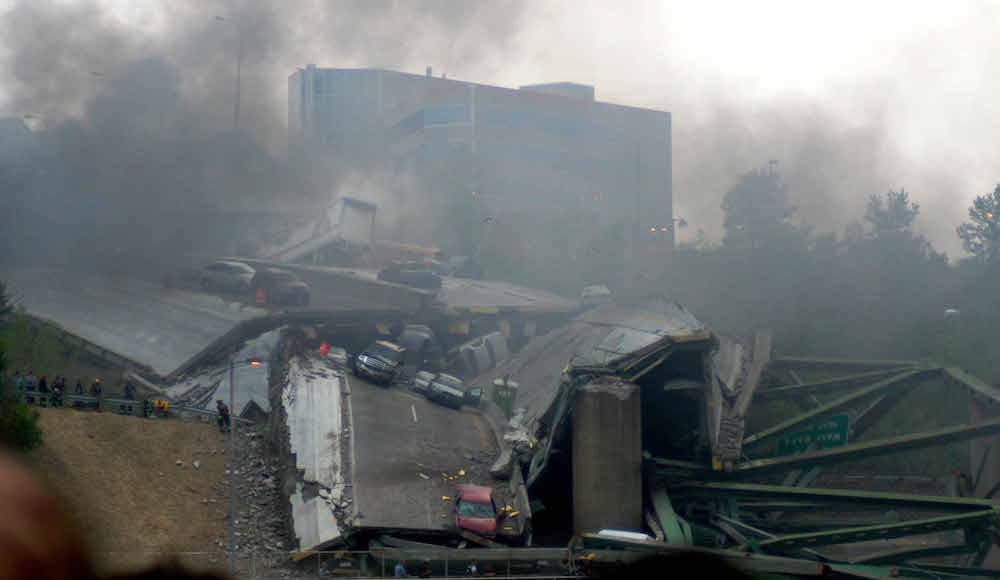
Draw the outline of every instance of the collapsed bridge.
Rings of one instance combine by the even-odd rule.
[[[774,356],[766,332],[745,341],[714,335],[677,303],[653,303],[640,307],[602,306],[537,339],[482,380],[518,386],[518,409],[505,434],[512,469],[523,468],[533,499],[545,505],[545,511],[535,514],[536,532],[572,520],[574,533],[586,535],[604,528],[642,530],[670,544],[720,548],[858,565],[887,564],[977,573],[991,552],[1000,514],[995,496],[1000,486],[996,446],[1000,420],[996,412],[1000,391],[958,369],[911,361],[868,361]],[[870,491],[838,487],[851,481],[841,466],[860,465],[870,472],[901,453],[971,442],[969,464],[960,469],[950,494],[902,493],[905,479],[885,478],[897,482],[897,489]],[[937,401],[936,397],[967,400],[968,421],[900,432],[899,407]]]

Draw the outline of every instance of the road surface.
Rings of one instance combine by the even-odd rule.
[[[141,365],[148,366],[162,376],[170,373],[243,321],[265,315],[266,311],[245,306],[223,297],[165,288],[161,285],[133,278],[116,278],[94,274],[51,270],[21,271],[2,273],[10,285],[10,293],[31,314],[54,323],[71,333]]]
[[[356,512],[362,515],[355,525],[366,527],[441,530],[448,529],[452,520],[451,501],[442,501],[442,495],[453,499],[455,486],[459,483],[492,484],[488,470],[497,453],[494,437],[487,422],[476,412],[469,409],[455,410],[435,404],[399,385],[389,388],[374,385],[355,376],[349,376],[351,414],[354,432],[354,493]],[[467,472],[465,476],[456,475],[463,469]],[[454,480],[447,479],[442,474],[453,476]]]

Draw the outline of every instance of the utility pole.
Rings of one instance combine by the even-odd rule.
[[[236,409],[235,402],[235,352],[230,358],[230,420],[229,443],[229,461],[230,467],[229,472],[230,504],[230,560],[229,564],[231,577],[236,577],[236,553],[235,532],[236,510],[235,472],[237,463],[235,455],[235,441],[236,423],[234,415]]]
[[[241,92],[241,71],[243,48],[243,43],[242,28],[238,20],[231,17],[216,16],[215,19],[219,21],[232,24],[236,28],[238,48],[237,49],[236,75],[235,84],[235,93],[233,109],[233,128],[235,134],[238,131],[239,127]]]

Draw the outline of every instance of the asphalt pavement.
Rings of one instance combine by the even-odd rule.
[[[399,385],[388,388],[375,385],[355,376],[349,376],[351,414],[354,432],[354,466],[353,475],[355,510],[361,516],[355,524],[362,527],[433,530],[448,530],[453,519],[451,499],[458,483],[492,484],[488,469],[498,452],[488,422],[477,412],[470,409],[455,410],[435,404]],[[465,470],[466,476],[459,475],[460,470]]]

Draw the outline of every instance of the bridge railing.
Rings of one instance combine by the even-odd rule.
[[[238,551],[232,561],[230,552],[224,550],[179,552],[104,552],[97,555],[99,566],[107,572],[137,571],[159,562],[177,562],[194,571],[209,571],[228,575],[233,567],[236,579],[284,579],[294,569],[294,577],[314,577],[318,578],[341,577],[393,578],[396,564],[402,563],[408,577],[415,577],[429,569],[431,578],[454,578],[483,577],[549,580],[577,578],[581,577],[565,549],[520,548],[516,549],[413,549],[386,548],[363,551],[331,551],[248,553]],[[475,572],[469,567],[474,564]]]

